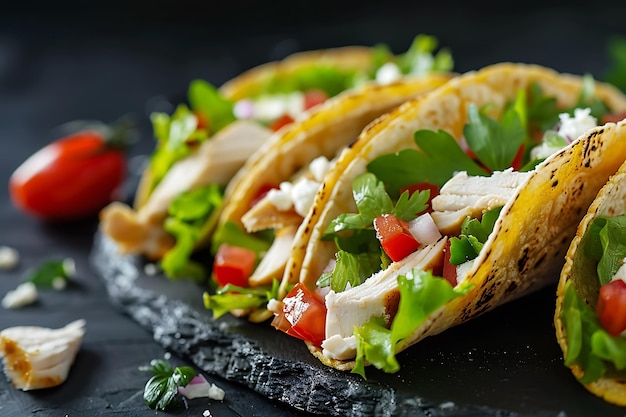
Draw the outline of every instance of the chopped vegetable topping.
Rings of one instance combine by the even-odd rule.
[[[144,389],[144,400],[149,407],[158,410],[165,410],[173,405],[180,398],[178,388],[187,386],[192,379],[196,376],[195,370],[188,366],[184,366],[173,368],[168,361],[159,359],[151,361],[149,368],[144,368],[140,369],[152,371],[154,375],[148,381]]]

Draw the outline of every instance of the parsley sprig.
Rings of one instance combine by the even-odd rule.
[[[150,370],[154,374],[145,385],[143,398],[145,402],[150,408],[160,410],[165,410],[173,405],[178,398],[178,387],[185,387],[196,375],[195,370],[188,366],[184,366],[173,368],[170,363],[162,359],[151,360],[150,366],[143,370]]]

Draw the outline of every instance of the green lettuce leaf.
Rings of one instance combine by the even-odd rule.
[[[213,135],[237,119],[234,114],[234,102],[222,96],[216,88],[207,82],[203,80],[196,79],[191,82],[188,91],[188,99],[192,109],[204,115],[209,120],[210,134]]]
[[[218,289],[217,294],[210,294],[206,291],[203,296],[204,307],[213,312],[213,318],[216,319],[233,310],[238,309],[243,309],[260,307],[267,304],[270,299],[278,299],[278,295],[280,283],[277,279],[274,279],[271,286],[262,286],[251,288],[240,287],[229,284],[222,288]]]
[[[399,306],[390,329],[386,329],[381,318],[374,318],[363,326],[354,330],[357,342],[357,351],[356,364],[353,372],[359,374],[365,378],[364,366],[367,361],[377,368],[390,373],[397,372],[399,365],[395,357],[396,347],[398,343],[411,335],[430,315],[451,300],[467,293],[471,287],[467,284],[453,288],[448,281],[442,278],[433,276],[432,273],[416,269],[398,277],[398,283],[400,294]]]
[[[204,267],[190,258],[197,244],[204,238],[206,231],[216,219],[215,215],[222,204],[222,191],[217,185],[212,184],[205,187],[183,193],[173,200],[169,207],[168,216],[164,224],[164,229],[175,237],[176,241],[175,246],[165,254],[161,262],[161,266],[168,277],[174,279],[185,277],[202,282],[206,277]]]
[[[493,228],[500,214],[502,207],[496,207],[484,213],[481,220],[469,218],[469,217],[464,220],[461,227],[461,235],[450,239],[451,244],[450,253],[450,262],[455,265],[459,265],[465,262],[476,258],[480,252],[484,244],[493,230]]]
[[[580,298],[570,280],[566,285],[562,310],[560,316],[564,324],[568,347],[564,360],[566,366],[578,365],[583,369],[584,373],[580,379],[580,383],[587,384],[595,381],[609,372],[623,371],[626,367],[626,338],[619,336],[612,336],[603,329],[594,310]]]
[[[595,218],[589,227],[586,233],[587,243],[584,249],[586,254],[592,259],[598,262],[597,270],[600,286],[609,282],[621,266],[626,255],[626,215],[611,217],[599,216]]]
[[[612,84],[621,90],[626,92],[626,38],[622,36],[614,36],[607,43],[607,51],[609,60],[609,64],[604,76],[605,81]]]
[[[244,231],[235,223],[231,221],[227,221],[215,231],[212,238],[211,251],[214,256],[217,252],[218,248],[224,243],[252,250],[256,253],[258,257],[269,250],[271,243],[271,239],[266,239],[248,234]]]

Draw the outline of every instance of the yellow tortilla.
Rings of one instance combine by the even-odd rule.
[[[471,269],[466,272],[464,280],[474,285],[465,296],[456,298],[434,313],[409,337],[399,343],[396,353],[430,335],[434,335],[486,312],[501,304],[556,281],[568,245],[582,216],[600,188],[626,157],[626,143],[615,136],[607,137],[594,132],[553,155],[540,164],[502,210],[493,231]],[[316,196],[316,210],[311,211],[302,228],[301,245],[294,250],[286,272],[311,288],[335,253],[334,244],[320,239],[328,223],[340,213],[357,212],[350,187],[357,176],[366,172],[366,165],[378,156],[416,147],[412,134],[418,129],[445,130],[459,141],[467,118],[466,110],[469,103],[474,103],[480,108],[487,105],[491,116],[498,119],[506,103],[513,101],[519,89],[538,83],[545,95],[556,97],[560,109],[576,104],[581,90],[582,78],[534,65],[502,63],[457,77],[433,92],[406,103],[368,126],[350,149],[346,150],[331,171],[327,174],[323,188]],[[596,96],[605,102],[613,113],[626,110],[626,98],[616,89],[608,85],[596,84]],[[322,362],[340,369],[352,369],[355,362],[330,359],[323,356],[320,348],[309,345],[310,349]]]
[[[575,237],[572,241],[565,258],[565,264],[562,270],[557,291],[556,309],[554,318],[557,340],[565,356],[568,349],[565,326],[561,318],[566,285],[570,281],[581,297],[594,309],[597,301],[599,287],[595,265],[584,253],[584,236],[589,226],[597,216],[606,216],[613,217],[626,213],[626,163],[624,163],[602,188],[597,195],[579,226]],[[609,402],[626,407],[626,380],[612,377],[605,376],[595,381],[584,385],[587,390]],[[602,140],[619,141],[626,141],[626,122],[622,121],[617,124],[610,123],[599,129]],[[581,378],[584,372],[580,366],[574,365],[570,368],[576,378]],[[622,160],[626,159],[626,155],[622,155]]]
[[[234,101],[257,96],[267,84],[269,80],[279,77],[288,78],[298,71],[305,67],[326,65],[336,68],[365,70],[373,65],[373,48],[358,46],[348,46],[323,50],[304,51],[292,54],[280,61],[265,63],[246,71],[223,84],[219,89],[220,93],[225,97]],[[149,168],[142,175],[135,197],[134,206],[137,210],[145,203],[150,193],[152,181],[152,174]]]
[[[218,228],[228,222],[233,222],[243,228],[241,220],[264,185],[291,181],[292,177],[301,169],[308,166],[316,157],[323,156],[331,160],[343,149],[352,143],[364,127],[375,118],[408,100],[433,90],[452,78],[452,74],[432,74],[426,76],[403,79],[387,85],[368,83],[354,90],[346,91],[318,106],[313,111],[303,115],[291,125],[274,136],[256,153],[251,157],[230,182],[225,192],[223,207]],[[288,282],[283,282],[283,296]]]

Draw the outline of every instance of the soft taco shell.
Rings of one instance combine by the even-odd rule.
[[[435,313],[409,337],[396,346],[398,352],[428,336],[436,334],[488,311],[501,304],[556,281],[568,245],[575,233],[577,225],[600,188],[617,169],[626,156],[626,142],[615,135],[601,135],[602,130],[596,130],[545,160],[528,178],[515,195],[503,208],[492,233],[465,279],[474,285],[465,296],[454,299]],[[370,125],[327,175],[321,191],[317,194],[316,203],[321,209],[311,211],[300,230],[308,230],[290,261],[288,272],[311,288],[335,252],[333,245],[320,239],[327,224],[339,214],[357,210],[352,197],[351,183],[359,175],[366,172],[366,165],[377,156],[416,146],[412,135],[418,129],[445,130],[458,140],[462,137],[463,127],[467,120],[466,106],[473,101],[479,108],[489,103],[490,116],[498,118],[507,102],[514,100],[518,90],[537,83],[545,95],[556,97],[558,106],[564,108],[575,104],[580,94],[583,78],[534,65],[502,63],[457,77],[432,93],[406,103]],[[596,95],[606,103],[612,112],[626,111],[626,98],[610,85],[596,84]],[[325,363],[340,369],[351,369],[355,363],[326,359],[319,348],[310,345],[311,351]]]
[[[248,210],[263,186],[291,180],[292,176],[301,169],[309,165],[312,160],[320,156],[332,159],[344,148],[353,142],[365,126],[377,117],[406,101],[433,90],[452,78],[451,74],[440,73],[414,78],[406,78],[387,85],[368,83],[359,88],[346,91],[328,100],[311,111],[303,114],[293,123],[273,136],[254,154],[250,157],[227,186],[224,197],[224,204],[220,218],[219,225],[231,220],[241,226],[241,218]]]
[[[606,216],[613,217],[626,213],[626,164],[625,162],[601,189],[582,220],[567,252],[557,291],[557,297],[554,321],[558,343],[565,355],[568,348],[565,326],[561,319],[566,283],[571,281],[578,294],[589,304],[595,308],[599,290],[595,265],[584,253],[584,236],[589,226],[597,216]],[[587,390],[609,402],[626,407],[626,380],[618,379],[605,376],[591,383],[584,385]],[[626,141],[626,122],[622,121],[617,124],[607,124],[602,129],[602,140],[621,141]],[[575,365],[571,369],[576,378],[581,378],[584,372],[579,366]],[[621,159],[626,159],[623,154]]]
[[[230,100],[237,100],[258,95],[269,81],[277,77],[283,77],[287,78],[303,68],[320,65],[326,65],[342,69],[367,70],[373,65],[373,48],[362,46],[347,46],[322,50],[305,51],[292,54],[282,60],[263,64],[250,69],[223,84],[219,89],[220,93]],[[137,210],[145,203],[150,193],[152,181],[151,169],[147,168],[142,175],[135,195],[134,206]]]

